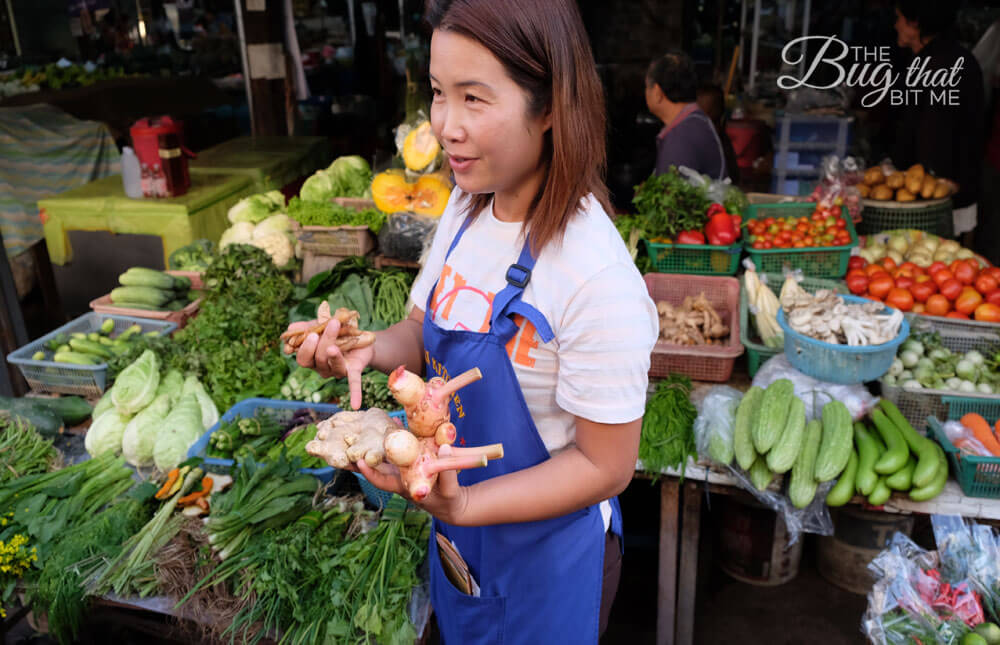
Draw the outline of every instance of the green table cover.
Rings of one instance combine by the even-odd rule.
[[[52,262],[61,266],[73,260],[67,232],[71,230],[108,231],[115,233],[155,235],[163,238],[164,264],[173,251],[199,238],[217,241],[228,226],[227,212],[239,199],[257,192],[250,177],[229,175],[192,175],[190,192],[180,197],[165,199],[130,199],[124,195],[121,175],[112,175],[38,203],[46,241]]]
[[[327,139],[323,137],[262,136],[258,137],[238,137],[197,153],[197,158],[190,160],[190,175],[219,174],[243,175],[250,177],[255,182],[255,192],[261,192],[279,189],[303,176],[310,175],[319,169],[327,167],[332,161]]]

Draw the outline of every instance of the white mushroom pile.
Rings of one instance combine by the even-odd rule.
[[[858,304],[845,302],[838,294],[829,290],[818,290],[814,295],[802,290],[793,279],[784,284],[780,299],[788,324],[795,331],[824,342],[854,346],[867,345],[877,345],[896,339],[904,316],[899,310],[893,309],[891,314],[879,313],[886,307],[881,303],[872,301]],[[790,287],[789,282],[795,283]]]

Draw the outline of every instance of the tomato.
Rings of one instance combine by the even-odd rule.
[[[915,284],[915,280],[912,277],[901,272],[899,276],[895,278],[895,286],[904,289],[909,289]]]
[[[842,218],[838,217],[835,226],[838,228],[846,229],[846,222],[847,221]]]
[[[950,301],[954,301],[961,295],[963,286],[958,280],[952,278],[939,285],[942,296],[943,294]]]
[[[888,277],[888,273],[884,267],[877,263],[867,265],[863,270],[868,277],[871,278],[878,274],[886,274]]]
[[[936,288],[932,282],[927,281],[923,282],[916,282],[909,288],[914,298],[918,302],[923,303],[927,302],[930,297],[935,294]]]
[[[963,288],[961,293],[955,302],[955,309],[961,313],[972,314],[975,310],[983,301],[982,296],[971,287]]]
[[[957,265],[953,271],[955,278],[965,285],[971,285],[975,280],[977,276],[977,270],[973,268],[970,264],[964,262]]]
[[[854,275],[848,275],[846,279],[846,283],[851,293],[857,295],[863,295],[867,292],[869,284],[869,278],[860,270],[854,270]]]
[[[993,277],[989,274],[984,272],[979,275],[975,280],[973,284],[974,288],[981,294],[988,294],[996,289],[1000,288],[1000,283]]]
[[[794,241],[792,245],[794,249],[795,248],[804,248],[807,246],[806,245],[803,241],[799,240],[798,241]]]
[[[772,249],[773,245],[771,241],[765,241],[763,248],[766,250]]]
[[[763,222],[766,226],[770,226],[775,224],[775,218],[771,217],[768,217],[763,220]]]
[[[985,296],[986,301],[990,303],[1000,305],[1000,289],[987,293]]]
[[[810,247],[815,246],[815,239],[811,236],[807,235],[804,239],[805,244]]]
[[[915,302],[911,310],[914,313],[921,314],[925,312],[925,304],[920,302]]]
[[[948,269],[941,269],[936,272],[932,273],[932,278],[939,288],[946,282],[954,278],[952,272]]]
[[[858,255],[854,255],[849,257],[848,264],[849,269],[859,269],[864,267],[868,263],[862,256]]]
[[[906,289],[897,287],[890,290],[885,300],[887,305],[904,311],[908,311],[913,308],[914,300],[913,295]]]
[[[938,316],[944,316],[951,308],[950,302],[942,294],[932,294],[927,300],[925,306],[925,312],[928,314]]]
[[[1000,267],[988,267],[984,269],[983,268],[982,272],[987,274],[996,279],[1000,284]]]
[[[969,315],[956,311],[952,311],[946,314],[946,318],[951,318],[969,320]]]
[[[960,265],[964,264],[964,261],[959,259],[954,259],[948,266],[949,270],[950,270],[954,273]]]
[[[927,282],[936,287],[936,283],[934,283],[930,275],[925,273],[921,273],[915,276],[915,282],[921,283],[922,282]]]
[[[879,263],[888,271],[894,270],[897,266],[896,262],[895,262],[891,257],[887,256],[881,259]]]
[[[760,240],[757,240],[752,242],[752,248],[757,249],[763,249],[764,247],[764,242]]]
[[[868,290],[871,295],[881,300],[885,298],[890,291],[895,286],[892,278],[888,274],[880,273],[870,277]]]
[[[979,305],[974,311],[974,318],[976,321],[996,323],[1000,321],[1000,306],[988,302],[986,302]]]
[[[940,261],[934,261],[926,270],[928,275],[932,275],[936,272],[941,269],[947,269],[947,265]]]

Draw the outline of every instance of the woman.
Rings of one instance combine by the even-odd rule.
[[[657,160],[655,172],[659,174],[667,172],[671,166],[685,166],[713,179],[722,180],[728,176],[724,150],[711,118],[696,103],[698,81],[693,62],[686,54],[679,52],[670,52],[652,62],[647,73],[645,96],[649,111],[664,123],[664,127],[657,136]]]
[[[430,539],[431,595],[441,632],[446,643],[552,642],[596,643],[605,626],[620,569],[621,514],[615,497],[630,482],[637,455],[650,355],[657,333],[656,310],[609,216],[608,196],[601,177],[605,162],[603,97],[583,25],[574,0],[429,0],[425,14],[433,30],[430,67],[432,128],[449,157],[457,185],[442,216],[424,270],[412,289],[413,310],[407,320],[377,334],[374,346],[341,355],[333,342],[340,328],[334,324],[303,342],[297,361],[326,375],[348,375],[353,406],[360,405],[360,372],[367,365],[386,372],[400,365],[422,374],[426,363],[451,376],[479,366],[485,378],[459,391],[463,415],[451,411],[461,445],[504,443],[505,456],[481,469],[442,473],[433,492],[419,504],[435,517],[434,530],[454,542],[482,591],[477,598],[463,594],[444,577],[434,535]],[[384,465],[375,471],[360,461],[357,469],[376,487],[406,495],[395,468]]]

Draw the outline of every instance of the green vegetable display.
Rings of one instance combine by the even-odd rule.
[[[47,471],[59,462],[59,453],[53,446],[51,441],[43,437],[27,422],[20,418],[6,418],[0,414],[0,487],[18,477]]]
[[[370,187],[372,180],[371,168],[365,159],[356,155],[338,157],[327,169],[318,171],[304,181],[299,193],[302,200],[310,202],[327,202],[336,197],[348,197],[359,198],[370,197]]]
[[[176,250],[168,258],[168,265],[171,270],[202,272],[206,270],[211,263],[215,253],[215,243],[206,239],[199,239]]]
[[[665,173],[652,175],[636,188],[633,203],[637,214],[643,223],[642,227],[646,238],[665,237],[674,237],[683,230],[702,229],[707,222],[707,209],[710,203],[703,189],[693,186],[674,168]]]
[[[309,201],[295,197],[289,202],[288,215],[303,226],[368,226],[375,234],[379,233],[386,220],[386,215],[377,209],[369,208],[358,210],[350,208],[328,201]]]
[[[658,474],[665,469],[680,468],[682,476],[689,458],[697,456],[693,427],[698,412],[690,399],[691,387],[690,379],[682,375],[673,374],[657,383],[655,391],[648,399],[642,426],[639,456],[645,470]]]

